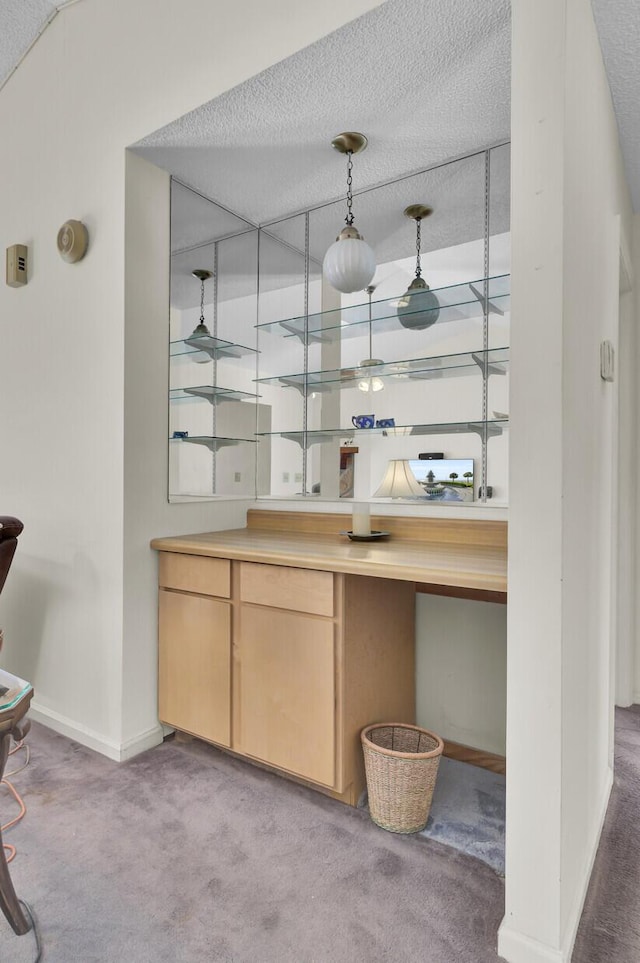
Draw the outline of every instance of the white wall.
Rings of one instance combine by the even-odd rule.
[[[633,635],[633,653],[631,660],[633,667],[633,702],[640,705],[640,605],[635,606],[635,631]],[[633,272],[636,279],[640,277],[640,214],[636,214],[633,219],[632,246],[632,258]],[[636,501],[635,508],[635,535],[636,545],[640,545],[640,487],[636,481],[635,490]],[[638,422],[636,422],[635,447],[636,460],[634,466],[634,474],[636,479],[640,476],[640,440],[638,436]],[[640,319],[640,286],[636,281],[635,286],[631,296],[634,304],[637,319]],[[636,327],[635,354],[632,362],[635,376],[640,362],[640,340]],[[640,593],[640,567],[636,556],[635,577],[634,583],[636,600]],[[640,395],[636,390],[636,403],[640,405]]]
[[[206,0],[84,0],[61,11],[0,93],[0,171],[3,247],[18,241],[30,245],[30,282],[24,290],[0,286],[3,364],[0,401],[5,456],[0,464],[1,511],[22,517],[26,526],[2,600],[2,619],[6,632],[3,664],[34,682],[39,716],[115,757],[158,737],[155,709],[155,560],[147,545],[151,535],[225,527],[236,522],[239,505],[166,505],[166,346],[168,259],[139,260],[146,244],[156,256],[168,248],[168,214],[160,175],[141,176],[142,168],[129,167],[128,202],[142,205],[127,216],[126,333],[125,328],[125,147],[378,4],[369,0],[329,0],[318,6],[290,0],[210,3]],[[58,228],[70,216],[86,221],[91,238],[88,256],[76,266],[62,263],[54,246]],[[139,191],[159,205],[151,222]],[[159,333],[152,343],[141,344],[142,328]]]
[[[616,625],[617,646],[615,675],[616,705],[628,706],[640,698],[640,690],[635,686],[638,607],[636,601],[636,566],[638,479],[638,448],[636,432],[638,397],[637,384],[638,346],[634,284],[634,271],[632,250],[621,249],[620,272],[619,331],[617,366],[619,377],[619,433],[618,513],[620,522],[618,530]]]
[[[506,633],[507,606],[501,604],[450,598],[418,593],[416,597],[416,709],[417,723],[452,741],[504,755],[505,748],[507,642]]]
[[[589,0],[513,0],[512,153],[512,309],[513,317],[511,379],[509,638],[507,737],[507,818],[506,915],[500,933],[499,952],[513,963],[569,960],[612,778],[610,763],[613,688],[610,641],[615,589],[610,580],[616,546],[612,542],[612,507],[615,502],[617,384],[606,384],[599,378],[599,343],[607,337],[617,346],[620,229],[628,246],[630,205],[622,171],[615,121]]]

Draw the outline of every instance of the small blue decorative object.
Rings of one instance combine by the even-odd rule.
[[[172,437],[175,439],[183,439],[188,437],[188,431],[180,431],[176,430],[175,432],[174,430]]]
[[[374,427],[375,421],[375,415],[371,414],[372,415],[357,415],[352,417],[352,422],[355,427],[360,428],[365,428],[369,429]]]
[[[388,418],[386,419],[380,419],[375,422],[375,428],[390,428],[395,427],[395,418]]]

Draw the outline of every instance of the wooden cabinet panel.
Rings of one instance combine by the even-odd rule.
[[[242,605],[241,610],[236,660],[238,698],[234,713],[234,749],[329,787],[335,786],[335,671],[333,622],[288,612]]]
[[[240,570],[240,597],[242,601],[331,617],[334,613],[333,573],[258,563],[242,562]]]
[[[159,594],[159,714],[160,720],[177,728],[225,746],[230,746],[230,703],[231,671],[230,604],[212,599],[161,590]]]
[[[181,591],[230,598],[230,560],[168,552],[159,552],[159,586]]]
[[[415,722],[414,639],[414,585],[410,582],[253,562],[165,552],[160,553],[159,712],[161,721],[297,778],[355,806],[365,786],[360,730],[375,721]]]

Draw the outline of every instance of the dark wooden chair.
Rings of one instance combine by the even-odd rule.
[[[3,777],[12,737],[18,742],[27,734],[30,724],[25,718],[34,690],[30,687],[25,691],[19,694],[10,704],[2,707],[4,697],[0,695],[0,781]],[[14,889],[7,865],[5,852],[0,831],[0,907],[15,933],[19,935],[26,934],[30,930],[31,925],[24,913]],[[17,547],[17,539],[23,528],[23,524],[16,518],[8,516],[0,516],[0,573],[0,593],[4,585]],[[0,630],[0,645],[2,640],[2,634]]]

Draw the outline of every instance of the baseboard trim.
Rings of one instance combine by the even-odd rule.
[[[120,744],[106,738],[99,733],[67,717],[48,707],[43,706],[34,701],[30,706],[29,717],[33,720],[117,762],[122,762],[161,743],[163,739],[162,727],[158,724]]]
[[[123,762],[162,743],[165,736],[162,726],[158,724],[127,740],[120,746],[120,757],[119,761]]]
[[[443,755],[450,758],[483,768],[502,775],[506,775],[506,760],[505,756],[474,748],[445,739]]]
[[[498,955],[509,963],[566,963],[566,959],[561,950],[553,948],[532,939],[517,931],[511,929],[503,923],[499,927],[498,938]]]
[[[503,921],[498,931],[498,954],[509,963],[570,963],[571,958],[600,840],[613,783],[613,772],[609,769],[600,806],[600,813],[595,837],[592,842],[589,858],[585,866],[583,882],[573,907],[566,930],[562,948],[552,947],[537,941],[513,929]],[[509,883],[507,876],[507,888]]]

